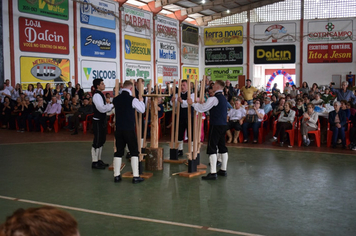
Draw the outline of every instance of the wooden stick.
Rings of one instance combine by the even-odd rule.
[[[148,120],[150,111],[150,107],[151,106],[147,105],[146,110],[146,117],[145,121],[146,119],[144,130],[144,135],[143,148],[146,148],[147,146],[147,134]],[[152,94],[151,93],[151,84],[149,83],[147,87],[148,91],[148,95]],[[146,97],[147,101],[148,104],[148,99],[152,100],[150,99],[152,98]]]
[[[195,111],[194,112],[193,116],[194,120],[194,128],[195,126],[193,137],[193,159],[195,160],[197,155],[198,143],[198,131],[197,133],[196,128],[197,126],[199,130],[199,125],[198,127],[199,121]],[[195,80],[194,100],[195,103],[197,100],[197,84],[198,80]]]
[[[175,128],[175,113],[176,115],[175,110],[176,108],[175,103],[176,105],[175,98],[175,84],[176,80],[173,81],[174,86],[174,90],[172,92],[173,96],[171,97],[173,98],[172,101],[172,116],[171,133],[171,138],[170,147],[171,149],[175,148],[174,132]],[[170,93],[170,87],[169,89],[169,95]]]
[[[142,147],[141,143],[142,135],[142,113],[139,113],[138,129],[139,137],[139,141],[138,145],[139,153],[141,153],[141,149]],[[139,100],[142,97],[143,91],[142,79],[139,79],[137,83],[139,94]],[[144,156],[140,155],[140,161],[142,161],[143,157]]]
[[[135,112],[135,116],[136,128],[137,142],[139,145],[140,141],[140,135],[138,133],[138,126],[139,128],[138,121],[138,117],[136,109]],[[134,81],[132,78],[131,81],[133,84],[132,91],[132,95],[135,99],[136,96],[135,95],[135,90]],[[139,150],[139,154],[140,152],[142,150]]]
[[[115,96],[116,98],[119,94],[119,79],[115,79]],[[116,114],[114,111],[114,133],[115,133],[116,127],[116,117],[115,119]],[[117,151],[116,146],[116,142],[115,135],[114,136],[114,152],[116,152]]]
[[[188,104],[188,153],[189,151],[188,159],[191,160],[192,160],[192,147],[191,143],[192,139],[191,128],[192,128],[191,119],[191,105]],[[188,78],[188,85],[187,98],[188,100],[191,96],[191,91],[190,78]]]
[[[159,94],[161,94],[162,93],[161,86],[160,84],[159,86]]]
[[[202,118],[202,113],[199,113],[198,116],[198,142],[199,144],[197,149],[197,153],[200,153],[200,146],[201,148],[200,141],[201,134]],[[206,76],[204,74],[200,90],[199,103],[203,104],[204,103],[204,99],[205,89]]]
[[[178,84],[179,88],[178,86],[177,105],[176,103],[177,110],[176,119],[175,130],[176,128],[175,137],[175,149],[177,149],[179,144],[178,141],[179,122],[180,114],[180,107],[181,105],[178,99],[179,97],[180,99],[181,93],[181,83],[182,79],[180,79]]]

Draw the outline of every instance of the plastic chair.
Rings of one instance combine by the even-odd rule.
[[[327,147],[331,147],[333,131],[330,130],[330,124],[328,121],[327,134]],[[346,132],[345,130],[345,134],[346,144],[348,146],[350,144],[349,133],[350,130],[352,126],[351,127],[351,122],[349,121],[347,121],[347,128],[348,128]]]
[[[295,129],[296,131],[295,127],[298,120],[297,116],[296,115],[292,124],[292,129],[286,130],[284,131],[289,135],[290,145],[291,146],[295,145],[294,144],[294,141],[296,136],[295,135]],[[278,122],[278,119],[274,121],[273,135],[274,135],[276,131],[276,127]],[[280,141],[280,137],[279,136],[281,135],[278,135],[278,141]]]
[[[271,111],[267,113],[267,121],[266,119],[267,126],[268,127],[264,128],[264,133],[265,131],[264,135],[266,136],[270,131],[270,125],[269,125],[271,120],[272,112],[273,111]]]
[[[264,140],[265,139],[264,132],[263,123],[267,121],[267,117],[268,118],[266,114],[265,114],[262,121],[261,120],[261,125],[259,129],[258,142],[259,143],[261,144]],[[242,143],[243,143],[243,138],[244,140],[243,133],[244,132],[240,132],[239,137],[239,142]],[[250,135],[248,136],[253,137],[253,133],[252,128],[249,128],[250,134]]]
[[[320,122],[318,118],[318,129],[315,131],[309,131],[308,134],[313,134],[315,135],[315,139],[317,147],[320,147],[321,139],[320,141],[321,137],[320,126]],[[301,132],[299,132],[298,135],[298,147],[300,147],[302,143],[302,139]],[[301,127],[301,122],[299,126]],[[302,121],[301,119],[300,122]]]
[[[92,113],[87,115],[86,114],[86,119],[83,121],[81,121],[83,128],[83,133],[86,134],[87,132],[87,127],[90,122],[91,125],[92,121],[92,120],[94,113]]]
[[[58,121],[59,118],[57,113],[56,118],[56,119],[53,126],[54,126],[55,133],[58,133],[59,129],[59,119]],[[40,125],[41,129],[42,134],[44,131],[42,125]],[[48,126],[49,125],[49,121],[47,121]],[[41,115],[44,116],[44,115],[45,114]]]
[[[107,133],[110,134],[111,134],[111,133],[114,128],[114,127],[110,125],[113,124],[114,114],[111,114],[107,123]]]

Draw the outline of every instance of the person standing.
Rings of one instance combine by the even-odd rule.
[[[135,110],[140,113],[145,113],[145,106],[141,94],[138,99],[132,96],[133,83],[127,79],[123,84],[123,88],[121,94],[114,98],[113,103],[115,107],[116,121],[116,132],[115,130],[116,150],[113,160],[114,172],[114,182],[121,182],[121,177],[120,170],[125,148],[126,144],[128,145],[129,151],[131,155],[131,164],[133,176],[132,182],[137,184],[145,180],[139,176],[139,159],[138,155],[139,153],[138,148],[137,137],[135,133]]]
[[[244,98],[245,102],[246,100],[248,104],[251,105],[253,104],[253,97],[254,93],[258,91],[258,89],[252,86],[251,85],[251,81],[252,80],[248,79],[246,81],[246,86],[242,87],[240,90],[240,92]]]
[[[107,104],[104,94],[101,92],[105,90],[105,85],[102,79],[93,79],[93,85],[95,89],[93,97],[93,109],[94,113],[93,120],[93,125],[94,137],[91,151],[92,157],[92,169],[105,169],[109,165],[104,163],[101,159],[102,148],[106,140],[106,113],[113,109],[113,104]]]
[[[227,102],[223,94],[223,90],[225,86],[224,82],[218,79],[214,84],[213,88],[214,96],[208,98],[205,104],[193,103],[192,99],[188,99],[188,104],[192,105],[197,112],[201,113],[209,111],[210,115],[210,125],[208,141],[207,154],[209,155],[210,165],[210,173],[206,176],[201,177],[204,180],[216,180],[218,175],[221,176],[227,176],[228,149],[225,144],[225,136],[227,128]],[[222,157],[222,162],[219,172],[216,171],[217,161],[217,151]]]

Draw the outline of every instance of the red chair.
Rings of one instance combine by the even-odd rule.
[[[262,121],[261,120],[261,125],[259,129],[258,142],[259,143],[261,144],[264,140],[265,139],[264,132],[263,123],[267,121],[267,115],[265,114]],[[243,138],[244,140],[243,133],[244,132],[240,132],[239,137],[239,142],[242,143],[243,143]],[[249,130],[250,131],[250,135],[248,136],[253,137],[253,132],[251,127]]]
[[[330,147],[332,142],[332,137],[333,131],[330,130],[330,124],[328,121],[327,134],[327,147]],[[349,133],[350,130],[352,126],[351,127],[351,123],[348,119],[347,124],[347,131],[345,131],[346,145],[348,146],[350,144]]]
[[[86,134],[87,132],[87,128],[88,124],[91,124],[92,122],[92,120],[94,113],[89,114],[87,115],[85,120],[83,121],[81,121],[83,129],[83,133]]]
[[[162,118],[161,116],[158,120],[158,137],[161,138],[163,133],[162,132],[162,126],[161,128],[162,119],[166,118],[165,117],[165,113],[163,113]],[[147,126],[151,128],[151,124],[150,124]]]
[[[318,129],[315,131],[309,131],[308,134],[313,134],[315,135],[315,139],[317,147],[320,147],[321,139],[320,141],[321,137],[320,126],[320,122],[318,118]],[[300,147],[302,143],[302,139],[301,132],[299,132],[298,135],[298,147]],[[301,123],[300,122],[299,127],[301,127]],[[302,122],[302,120],[299,121]]]
[[[115,127],[111,125],[115,124],[113,122],[114,116],[115,118],[114,114],[111,114],[109,119],[107,123],[107,133],[110,134],[111,134],[111,133],[114,128]]]
[[[59,129],[59,117],[57,113],[56,118],[56,119],[54,123],[54,127],[55,133],[58,133]],[[42,125],[40,125],[41,129],[42,134],[44,131]],[[49,121],[47,121],[48,126],[49,125]],[[44,116],[44,115],[45,114],[41,115]]]
[[[266,119],[267,125],[265,129],[264,127],[264,136],[266,136],[270,131],[270,125],[269,125],[271,121],[272,111],[270,111],[269,113],[268,111],[267,117],[267,121]]]
[[[295,130],[296,124],[298,120],[297,116],[296,115],[292,124],[292,129],[286,130],[284,131],[289,135],[290,145],[291,146],[295,145],[294,144],[294,141],[296,136],[295,135]],[[273,135],[274,135],[276,131],[276,127],[278,122],[278,119],[274,121]],[[278,136],[278,142],[280,139],[279,134]]]

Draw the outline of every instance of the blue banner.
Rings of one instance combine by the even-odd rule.
[[[89,4],[81,4],[80,11],[80,19],[81,23],[114,29],[116,28],[116,21],[114,14],[116,10],[115,4],[109,2],[97,0],[84,0],[85,3],[91,3]]]
[[[116,58],[116,35],[117,34],[108,32],[89,29],[85,28],[81,28],[81,56],[97,57],[112,58]]]

